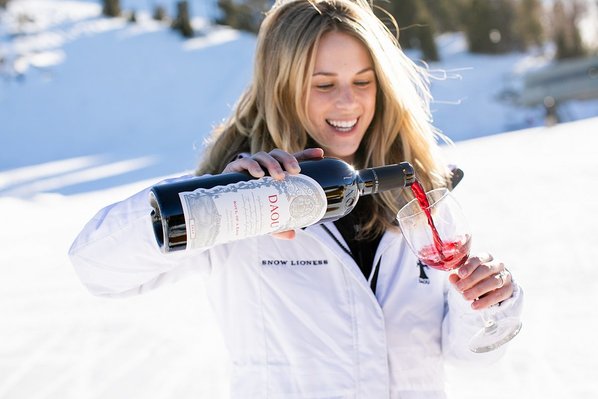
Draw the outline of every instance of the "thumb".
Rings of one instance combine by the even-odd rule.
[[[324,154],[324,153],[323,149],[319,148],[308,148],[293,154],[295,158],[299,161],[309,160],[314,159],[319,159],[323,158]]]

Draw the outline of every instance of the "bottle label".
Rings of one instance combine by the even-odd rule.
[[[323,217],[327,209],[327,201],[323,188],[313,179],[304,175],[288,175],[282,180],[276,180],[270,177],[206,189],[200,188],[194,191],[179,193],[184,214],[187,232],[187,249],[202,248],[250,237],[304,227],[315,223]]]

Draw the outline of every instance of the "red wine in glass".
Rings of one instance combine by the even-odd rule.
[[[418,254],[418,258],[425,264],[434,268],[446,271],[452,270],[462,265],[467,259],[470,248],[470,235],[467,234],[450,241],[443,242],[433,220],[431,213],[430,204],[422,185],[417,180],[411,185],[411,189],[418,202],[421,209],[426,215],[427,221],[432,233],[433,240],[433,244],[419,249]]]
[[[471,242],[469,235],[466,235],[461,238],[453,241],[440,242],[440,249],[437,244],[424,247],[419,250],[417,256],[423,263],[433,268],[445,271],[449,271],[457,268],[464,264],[467,259],[470,250]]]

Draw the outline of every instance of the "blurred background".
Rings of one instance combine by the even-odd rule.
[[[147,294],[124,300],[93,298],[81,285],[67,257],[68,247],[86,222],[102,207],[126,197],[165,177],[194,171],[211,128],[225,118],[251,78],[256,31],[271,0],[0,0],[0,399],[226,398],[228,393],[227,354],[205,297],[202,281],[192,278]],[[463,399],[598,398],[598,350],[593,333],[598,325],[598,310],[591,299],[598,286],[598,272],[594,260],[598,166],[598,0],[392,0],[376,2],[380,17],[396,32],[389,15],[396,18],[400,44],[414,61],[428,67],[433,97],[432,110],[435,125],[457,144],[446,148],[446,155],[466,171],[457,191],[475,232],[474,247],[493,251],[505,260],[527,294],[523,329],[501,363],[473,370],[449,369],[449,397]]]
[[[78,193],[167,174],[193,170],[203,149],[204,141],[213,126],[226,117],[251,76],[255,33],[272,0],[74,0],[0,0],[0,172],[0,195],[25,196],[41,192]],[[554,1],[542,0],[377,0],[380,18],[396,33],[389,16],[394,16],[399,28],[399,41],[410,57],[430,69],[434,122],[451,140],[458,141],[510,131],[582,119],[598,115],[598,2],[586,0]],[[43,170],[27,167],[44,164]]]

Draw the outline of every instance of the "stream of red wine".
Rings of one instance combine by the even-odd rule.
[[[420,249],[418,256],[423,263],[434,268],[444,270],[451,270],[460,266],[465,262],[468,256],[470,245],[470,236],[468,235],[456,240],[443,242],[434,223],[431,213],[429,202],[424,189],[420,183],[417,181],[411,185],[411,189],[421,208],[427,218],[428,224],[432,232],[433,240],[433,245],[428,246]]]
[[[443,252],[443,243],[433,221],[430,209],[430,205],[423,187],[417,180],[411,185],[411,189],[421,208],[425,214],[427,218],[428,224],[432,230],[434,245],[439,254],[442,256]]]

